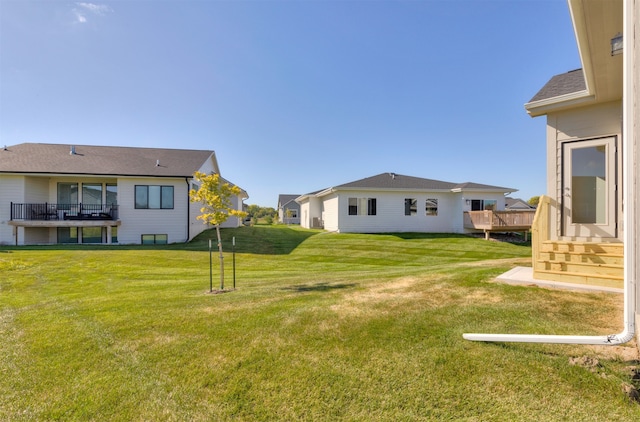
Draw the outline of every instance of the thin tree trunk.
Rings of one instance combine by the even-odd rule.
[[[223,251],[222,246],[220,229],[219,225],[216,225],[216,229],[218,244],[219,255],[220,261],[220,290],[224,290],[224,272]]]

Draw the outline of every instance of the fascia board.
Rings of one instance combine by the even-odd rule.
[[[333,188],[331,192],[376,192],[383,193],[406,192],[437,193],[448,193],[452,191],[449,189],[428,189],[406,188],[366,188],[364,187],[360,188],[352,187],[347,188]]]
[[[474,192],[485,193],[513,193],[518,191],[518,189],[510,189],[506,188],[504,189],[493,189],[471,188],[456,188],[451,190],[451,192],[456,193]]]
[[[220,172],[219,165],[217,159],[217,157],[215,151],[213,151],[209,158],[212,162],[213,164],[214,170],[217,174],[221,174]]]
[[[526,103],[524,106],[528,114],[532,117],[544,115],[550,112],[557,111],[581,105],[585,105],[595,101],[595,95],[591,94],[586,90],[576,92],[533,102]]]

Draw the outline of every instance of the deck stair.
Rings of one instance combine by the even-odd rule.
[[[538,279],[552,279],[556,281],[623,288],[623,243],[603,243],[551,240],[541,242],[537,256],[534,256],[534,277]]]

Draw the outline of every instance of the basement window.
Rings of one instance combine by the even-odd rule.
[[[143,234],[141,237],[141,242],[143,245],[162,244],[167,244],[168,242],[168,235],[166,234]]]

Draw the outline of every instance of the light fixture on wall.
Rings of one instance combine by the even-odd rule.
[[[611,54],[612,56],[620,54],[623,52],[623,35],[619,32],[616,36],[611,39]]]
[[[466,199],[466,205],[470,205],[470,201],[471,203],[470,199]]]

